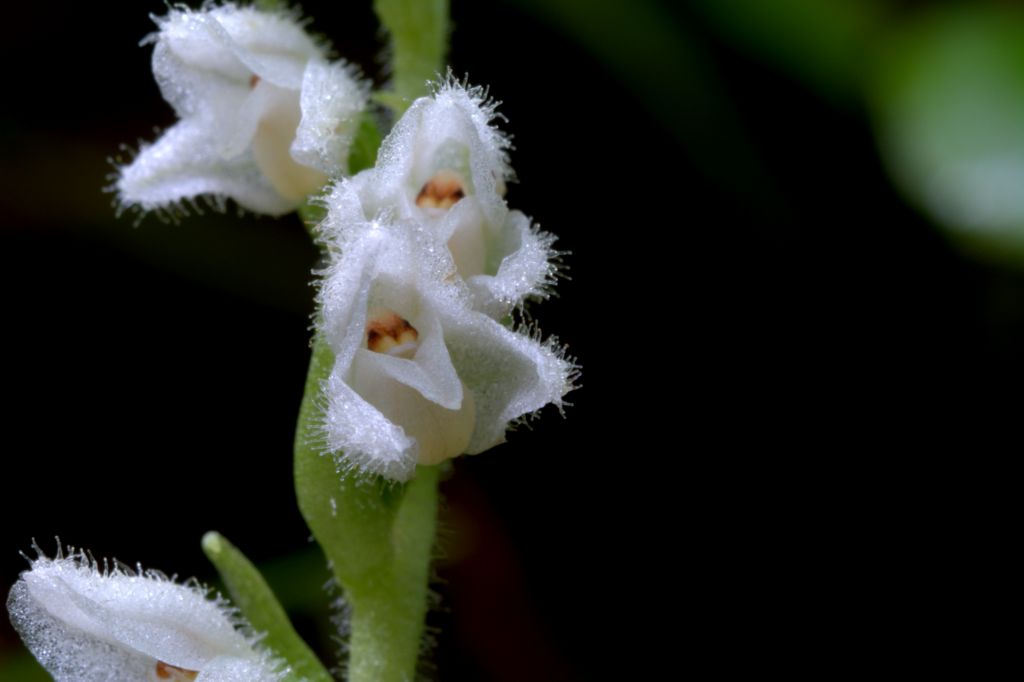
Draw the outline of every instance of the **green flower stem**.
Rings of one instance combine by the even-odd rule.
[[[350,471],[344,465],[341,454],[324,454],[321,425],[324,418],[320,387],[331,371],[335,357],[325,340],[318,335],[315,340],[297,427],[295,446],[295,483],[300,508],[315,538],[323,549],[351,610],[348,671],[348,682],[410,682],[415,676],[427,611],[430,558],[436,532],[438,467],[419,467],[410,483],[398,485]],[[427,94],[427,83],[441,73],[448,39],[448,0],[375,0],[375,10],[392,37],[394,91],[386,102],[400,115],[416,97]],[[381,136],[370,117],[363,118],[349,157],[350,172],[373,166]],[[299,211],[313,237],[320,214],[309,203]]]
[[[349,682],[405,682],[414,678],[427,606],[429,566],[436,528],[438,467],[418,467],[415,478],[405,486],[390,484],[380,479],[365,479],[356,473],[340,471],[333,456],[322,454],[319,424],[323,417],[319,399],[319,387],[332,368],[333,356],[325,341],[316,338],[299,419],[295,447],[295,481],[300,508],[312,532],[326,554],[351,610],[348,676]]]
[[[426,83],[442,75],[449,33],[449,0],[375,0],[374,9],[383,24],[390,32],[393,72],[394,97],[383,97],[379,98],[401,114],[415,98],[426,94]]]
[[[260,573],[246,557],[225,538],[216,532],[209,532],[202,538],[202,547],[207,556],[217,569],[234,603],[257,632],[265,633],[263,644],[290,664],[291,670],[285,679],[291,682],[331,682],[333,678],[293,628],[284,610]]]
[[[367,589],[353,595],[350,649],[349,682],[369,682],[379,680],[411,680],[415,677],[416,662],[420,652],[428,600],[429,563],[436,529],[438,467],[418,467],[416,478],[408,484],[404,498],[398,510],[392,535],[395,557],[391,571],[384,573],[368,584]]]
[[[373,116],[367,112],[361,116],[348,156],[349,175],[353,175],[365,169],[373,167],[376,162],[377,153],[382,140],[381,135]]]

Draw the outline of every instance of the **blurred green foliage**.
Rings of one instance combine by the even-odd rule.
[[[923,12],[889,31],[875,62],[869,89],[871,107],[882,152],[894,180],[910,201],[954,235],[959,243],[989,256],[1024,265],[1024,12],[1016,8],[981,4]]]
[[[42,668],[27,650],[20,648],[11,652],[11,655],[0,659],[0,680],[7,680],[21,682],[51,682],[52,678]]]
[[[872,32],[885,20],[890,4],[876,0],[774,0],[768,3],[761,0],[695,0],[694,4],[701,14],[725,35],[756,55],[792,73],[828,96],[843,99],[857,96],[861,70]]]
[[[679,143],[686,152],[717,184],[738,194],[747,196],[767,214],[779,213],[770,174],[755,153],[730,99],[721,87],[722,80],[698,39],[679,17],[658,0],[632,0],[628,2],[591,2],[587,0],[505,0],[533,14],[541,21],[553,26],[594,55]],[[602,118],[602,100],[608,93],[575,93],[567,88],[567,96],[583,96],[579,114],[583,120]],[[613,130],[608,134],[621,136],[624,145],[629,132]]]

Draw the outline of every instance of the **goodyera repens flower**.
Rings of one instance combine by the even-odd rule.
[[[382,143],[376,167],[357,176],[355,181],[365,213],[391,212],[395,217],[427,226],[450,250],[458,277],[464,280],[472,295],[475,307],[499,320],[529,297],[543,298],[555,279],[553,236],[537,229],[521,211],[510,211],[504,199],[506,184],[513,176],[507,157],[508,140],[492,123],[496,116],[495,105],[487,100],[482,88],[468,88],[450,78],[431,96],[416,100]]]
[[[198,11],[175,7],[166,17],[156,19],[160,31],[146,40],[154,43],[153,70],[164,97],[181,119],[153,144],[142,148],[131,164],[121,167],[115,185],[121,204],[148,210],[169,206],[203,194],[222,200],[227,196],[251,211],[277,215],[293,210],[311,194],[319,192],[330,176],[346,172],[349,148],[368,95],[347,66],[325,61],[325,48],[308,36],[293,16],[226,4]]]
[[[507,170],[502,139],[490,126],[491,112],[484,107],[479,92],[448,82],[434,96],[416,101],[383,145],[377,166],[337,185],[326,199],[328,213],[319,230],[333,257],[321,285],[322,333],[336,356],[334,368],[324,386],[325,404],[324,434],[330,451],[341,453],[344,465],[399,481],[411,477],[416,464],[434,464],[457,455],[479,453],[503,441],[510,423],[551,403],[558,405],[571,386],[575,368],[555,346],[506,327],[498,320],[529,295],[542,295],[554,269],[549,261],[551,237],[537,231],[521,213],[508,211],[500,194]]]
[[[133,572],[120,567],[100,569],[94,560],[79,552],[65,557],[35,559],[12,588],[7,603],[13,625],[35,657],[57,682],[275,682],[283,678],[282,666],[254,648],[253,643],[238,630],[238,617],[222,600],[210,600],[197,585],[180,585],[155,572]]]

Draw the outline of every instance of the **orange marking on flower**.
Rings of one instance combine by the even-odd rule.
[[[173,666],[162,661],[156,661],[155,672],[157,677],[162,680],[169,680],[173,682],[191,682],[195,680],[199,674],[198,671],[193,671]]]
[[[375,352],[408,357],[415,352],[419,332],[406,320],[393,311],[384,309],[372,313],[367,324],[367,348]]]
[[[259,76],[255,74],[253,74],[249,81],[250,89],[255,88],[260,81],[261,80]]]
[[[462,178],[458,173],[448,170],[441,170],[434,174],[423,186],[416,198],[416,205],[425,208],[433,208],[448,209],[465,196],[464,184]]]

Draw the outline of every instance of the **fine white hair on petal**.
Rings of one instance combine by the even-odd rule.
[[[552,248],[556,237],[539,229],[521,211],[510,211],[501,229],[493,236],[488,254],[488,271],[495,274],[474,275],[468,278],[467,283],[474,296],[475,307],[496,319],[502,319],[527,298],[546,298],[554,284],[558,268],[559,253]]]
[[[298,89],[306,62],[311,59],[326,57],[326,50],[309,36],[294,14],[287,12],[270,12],[226,2],[222,5],[196,10],[179,7],[172,8],[166,17],[154,17],[160,31],[153,39],[165,44],[181,61],[185,68],[207,71],[223,78],[247,81],[254,74],[282,88]]]
[[[401,426],[390,421],[375,407],[361,397],[345,382],[343,375],[346,368],[337,366],[322,388],[326,402],[323,426],[328,451],[340,457],[339,468],[381,475],[390,480],[401,481],[409,480],[414,472],[417,461],[417,442],[408,437]]]
[[[438,88],[433,96],[416,99],[382,143],[378,155],[379,182],[395,188],[406,197],[411,190],[413,196],[435,171],[445,168],[459,170],[467,176],[471,191],[479,200],[486,220],[493,224],[501,224],[506,210],[499,188],[513,176],[508,161],[509,140],[493,123],[496,116],[496,104],[489,101],[481,88],[468,88],[450,79]]]
[[[303,78],[300,103],[302,118],[291,147],[291,156],[300,163],[328,174],[333,174],[346,171],[350,146],[358,128],[360,114],[365,109],[368,97],[366,84],[360,79],[353,68],[342,63],[329,64],[313,60],[307,65]]]
[[[294,207],[273,189],[249,153],[227,160],[218,155],[207,131],[193,119],[186,119],[169,128],[156,142],[142,147],[131,163],[121,167],[119,176],[114,183],[122,207],[137,206],[146,212],[173,205],[185,199],[202,195],[222,195],[232,197],[241,207],[255,212],[280,216]]]
[[[198,680],[229,682],[276,682],[282,678],[281,664],[253,648],[254,642],[239,631],[240,617],[221,599],[210,599],[200,587],[178,584],[155,572],[133,572],[119,565],[102,568],[86,554],[72,552],[68,557],[39,557],[31,562],[31,569],[23,573],[10,592],[7,604],[12,622],[31,652],[58,682],[91,682],[150,679],[158,662],[200,673]]]
[[[322,427],[326,448],[343,459],[342,466],[400,481],[411,476],[417,463],[430,464],[459,454],[481,452],[501,442],[510,423],[551,403],[560,406],[562,397],[572,386],[573,365],[556,350],[527,334],[511,331],[472,306],[472,298],[465,282],[448,276],[454,268],[450,254],[431,229],[381,214],[368,220],[359,201],[360,177],[340,184],[326,200],[331,212],[321,227],[334,258],[321,280],[321,333],[335,353],[335,365],[329,378],[322,386],[325,415]],[[390,357],[367,348],[368,310],[393,310],[416,330],[419,342],[414,355],[407,358]]]
[[[294,12],[270,12],[230,3],[206,4],[198,11],[175,5],[165,17],[153,17],[159,29],[143,43],[154,43],[153,73],[164,97],[182,120],[153,145],[144,146],[133,162],[117,169],[121,177],[114,184],[121,206],[136,206],[145,211],[168,208],[202,194],[233,199],[243,208],[276,216],[293,210],[309,196],[320,191],[328,176],[345,172],[349,147],[356,130],[359,112],[366,106],[366,90],[350,68],[340,63],[327,64],[327,48],[308,34]]]
[[[298,91],[301,86],[304,70],[308,61],[323,58],[325,52],[303,30],[296,20],[286,14],[262,12],[253,8],[227,4],[206,10],[172,9],[166,17],[153,17],[160,30],[149,39],[155,43],[153,59],[154,74],[164,96],[180,117],[199,116],[218,126],[223,140],[232,132],[231,114],[237,110],[251,89],[253,76],[284,89]]]
[[[449,77],[430,96],[416,100],[382,143],[376,168],[358,176],[352,189],[359,197],[365,218],[386,210],[401,218],[430,226],[452,253],[458,275],[468,282],[477,309],[499,320],[530,298],[546,298],[557,274],[557,252],[553,251],[554,236],[538,229],[520,211],[509,211],[503,196],[504,184],[513,175],[508,163],[508,138],[495,126],[496,106],[481,88],[470,87]],[[454,202],[432,206],[429,200]],[[429,196],[432,190],[443,194],[437,197]]]
[[[332,258],[319,281],[319,332],[334,352],[335,366],[320,388],[324,416],[318,441],[336,457],[339,469],[381,475],[392,480],[408,480],[418,464],[432,464],[460,454],[481,452],[503,441],[507,430],[549,403],[561,408],[564,394],[573,389],[577,368],[553,342],[542,342],[538,334],[510,330],[498,322],[531,298],[546,298],[557,274],[560,254],[553,249],[554,236],[540,230],[520,211],[510,211],[503,200],[503,183],[512,176],[507,161],[508,139],[492,124],[497,114],[483,91],[449,79],[430,96],[415,101],[382,144],[376,166],[335,184],[321,201],[327,212],[316,233]]]
[[[503,442],[510,424],[536,412],[550,403],[561,409],[563,396],[573,389],[577,368],[559,349],[530,335],[510,330],[483,314],[455,309],[452,318],[446,321],[446,342],[460,377],[472,393],[476,404],[476,422],[472,438],[466,450],[467,454],[477,454]]]

